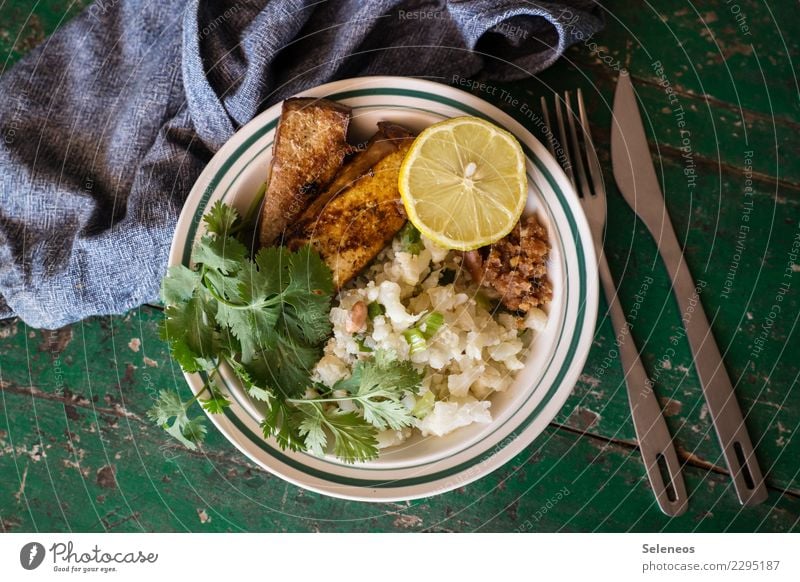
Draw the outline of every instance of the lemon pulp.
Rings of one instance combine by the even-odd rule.
[[[410,221],[426,236],[448,249],[471,250],[496,242],[510,232],[519,220],[527,200],[527,183],[525,171],[525,158],[519,143],[510,133],[485,120],[474,117],[457,117],[430,126],[417,137],[408,152],[401,166],[398,184],[400,194]]]

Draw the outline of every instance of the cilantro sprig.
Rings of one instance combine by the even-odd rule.
[[[206,431],[202,415],[190,418],[189,411],[196,400],[210,414],[222,413],[231,403],[213,382],[222,364],[228,364],[252,398],[265,403],[267,410],[261,426],[265,437],[274,437],[281,448],[321,455],[330,447],[341,460],[352,462],[377,458],[377,430],[410,426],[415,419],[403,402],[404,394],[417,392],[422,378],[408,362],[398,362],[378,352],[373,360],[356,363],[351,377],[337,383],[330,391],[320,387],[319,397],[305,398],[306,390],[314,385],[309,376],[322,354],[322,345],[331,332],[329,313],[334,288],[332,274],[316,251],[307,245],[294,253],[283,247],[262,248],[253,257],[238,236],[250,231],[234,209],[218,201],[203,219],[208,230],[192,250],[193,268],[172,266],[163,280],[161,294],[166,313],[160,335],[169,343],[172,355],[185,372],[202,372],[208,380],[195,397],[184,403],[175,392],[161,391],[148,416],[191,450],[203,441]],[[338,403],[346,400],[354,402],[356,411],[341,412]]]
[[[327,433],[333,436],[335,454],[342,459],[368,460],[378,456],[376,432],[389,428],[397,430],[413,425],[415,417],[402,400],[406,393],[417,394],[422,378],[410,363],[397,361],[384,352],[377,352],[374,359],[356,362],[350,377],[337,382],[326,396],[310,399],[289,399],[304,414],[297,431],[304,438],[309,450],[315,454],[322,454],[328,442]],[[355,405],[361,415],[352,411],[340,412],[336,404],[343,401],[349,401]]]

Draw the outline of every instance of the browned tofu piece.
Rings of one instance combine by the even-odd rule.
[[[342,170],[330,188],[307,209],[287,235],[286,244],[292,251],[308,243],[318,251],[332,271],[335,285],[340,288],[367,266],[405,224],[406,217],[397,187],[400,166],[413,140],[413,135],[402,127],[392,124],[380,124],[378,133],[371,139],[366,149],[355,156]]]
[[[264,246],[278,242],[286,226],[293,223],[319,194],[324,191],[337,174],[349,149],[346,138],[351,112],[350,108],[326,99],[296,98],[284,101],[280,120],[276,131],[270,175],[261,212],[259,235],[260,245]]]

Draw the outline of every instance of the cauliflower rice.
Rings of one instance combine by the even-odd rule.
[[[340,292],[330,313],[334,334],[324,347],[324,355],[315,367],[312,378],[328,387],[351,374],[352,367],[359,359],[379,350],[393,352],[399,360],[410,360],[424,376],[419,394],[406,396],[405,404],[413,409],[423,397],[427,402],[425,414],[420,414],[415,427],[424,435],[442,436],[472,423],[489,423],[492,419],[488,397],[493,393],[506,391],[512,383],[516,372],[524,367],[523,360],[533,332],[544,327],[546,316],[541,310],[533,308],[524,318],[504,312],[491,313],[478,288],[461,266],[461,253],[441,248],[423,236],[424,248],[417,255],[404,251],[398,237],[381,252],[369,268]],[[434,311],[443,315],[444,323],[427,342],[427,349],[411,354],[409,345],[403,333]],[[412,428],[399,431],[385,431],[379,435],[379,446],[383,448],[401,443],[412,434]],[[360,301],[367,305],[376,302],[383,307],[384,314],[354,322],[351,312],[363,311],[364,305],[356,306]],[[441,282],[443,275],[452,277],[456,276],[450,284]],[[349,402],[345,401],[340,405],[344,410]]]

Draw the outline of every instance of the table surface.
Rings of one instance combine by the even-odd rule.
[[[794,2],[661,0],[656,6],[616,0],[606,2],[606,30],[570,51],[555,66],[534,78],[501,86],[517,103],[483,94],[536,131],[522,104],[536,110],[541,94],[583,87],[601,162],[610,188],[607,254],[623,300],[630,302],[647,276],[653,280],[633,329],[683,460],[690,499],[688,513],[673,520],[661,514],[654,502],[636,444],[619,363],[608,357],[614,339],[602,301],[592,353],[570,399],[540,438],[506,466],[475,483],[446,494],[413,502],[373,504],[335,500],[297,488],[257,468],[212,428],[206,446],[198,453],[186,450],[145,419],[152,386],[178,386],[185,397],[189,393],[156,330],[162,313],[149,305],[122,316],[93,318],[54,332],[35,330],[14,319],[0,324],[0,531],[787,531],[800,529],[800,463],[798,363],[798,265],[790,253],[792,240],[800,234],[800,93],[798,86],[800,22]],[[668,207],[695,278],[708,281],[702,299],[736,389],[769,486],[769,500],[749,509],[738,504],[701,392],[656,244],[612,185],[609,158],[610,103],[619,66],[630,69],[648,116],[651,150],[664,181]],[[12,0],[0,3],[0,52],[7,67],[77,13],[86,2]],[[777,318],[770,313],[782,286],[789,286]],[[672,102],[662,86],[659,61],[674,91]],[[666,357],[673,337],[680,338],[674,356]],[[763,351],[754,349],[758,337],[763,337]],[[696,187],[686,177],[695,169]]]

